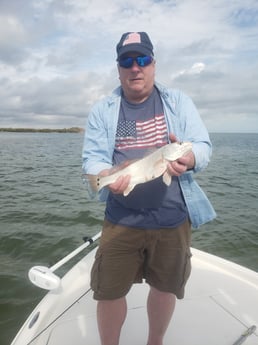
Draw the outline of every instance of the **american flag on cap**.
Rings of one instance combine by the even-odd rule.
[[[137,43],[141,43],[141,37],[139,33],[129,33],[125,39],[123,43],[123,47],[124,46],[128,44]]]
[[[134,52],[141,53],[139,54],[153,56],[153,46],[147,33],[145,32],[128,32],[123,34],[116,48],[117,52],[117,55],[118,59],[123,55],[127,53]]]

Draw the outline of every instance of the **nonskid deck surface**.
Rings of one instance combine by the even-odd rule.
[[[185,299],[177,301],[176,310],[166,335],[164,345],[233,345],[243,332],[253,325],[258,325],[258,310],[257,306],[258,296],[258,281],[257,274],[226,261],[193,249],[193,271],[187,286]],[[90,291],[80,298],[69,308],[47,329],[30,344],[37,345],[69,345],[73,344],[80,345],[100,345],[96,321],[96,303],[92,297],[92,292]],[[146,308],[146,301],[149,289],[146,284],[136,284],[128,295],[128,315],[122,331],[120,345],[146,345],[148,326]],[[244,345],[258,345],[258,336],[257,331],[245,339]]]
[[[190,299],[178,302],[177,308],[175,314],[165,338],[164,345],[180,344],[181,345],[219,345],[228,345],[233,344],[240,336],[244,332],[246,328],[240,321],[223,308],[211,297],[207,296],[200,298]],[[98,339],[98,335],[95,312],[91,315],[82,314],[74,317],[72,316],[58,325],[52,330],[49,345],[56,345],[62,342],[62,344],[75,344],[80,345],[84,344],[95,345],[101,345]],[[139,345],[146,344],[147,334],[147,324],[146,307],[138,305],[130,307],[127,317],[121,336],[121,345]],[[257,345],[258,341],[258,337],[254,335],[246,340],[245,345]],[[88,308],[92,296],[88,297],[79,307]],[[142,294],[147,292],[144,288],[140,288]],[[139,289],[135,289],[134,293],[138,295]],[[95,307],[95,303],[92,303],[92,307]]]

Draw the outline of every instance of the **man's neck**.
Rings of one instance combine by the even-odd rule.
[[[145,93],[143,94],[136,91],[135,93],[129,93],[131,94],[125,93],[122,89],[123,95],[123,96],[129,103],[133,104],[137,104],[142,103],[147,100],[152,93],[154,89],[154,84],[153,87]]]

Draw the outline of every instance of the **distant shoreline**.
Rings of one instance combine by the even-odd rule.
[[[0,128],[0,132],[14,132],[33,133],[83,133],[84,131],[84,129],[79,127],[70,127],[72,128],[53,129],[43,128],[39,129],[31,128]]]
[[[85,132],[84,128],[78,127],[72,127],[70,128],[61,128],[57,129],[43,128],[38,128],[40,129],[34,128],[0,128],[0,132],[8,132],[27,133],[83,133]],[[215,131],[211,131],[208,133],[213,134],[226,134],[230,135],[241,134],[258,134],[258,132],[254,131],[244,132],[226,132],[220,131],[222,132]]]

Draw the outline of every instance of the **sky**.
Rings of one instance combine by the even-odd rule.
[[[124,32],[146,31],[152,40],[156,62],[156,81],[172,88],[179,89],[192,98],[205,124],[210,132],[258,132],[258,0],[122,0],[0,0],[0,127],[25,128],[57,128],[84,127],[87,116],[93,104],[99,99],[110,94],[119,83],[116,61],[116,45]]]

